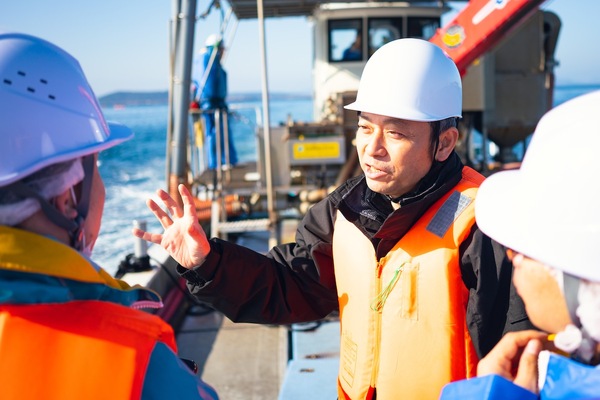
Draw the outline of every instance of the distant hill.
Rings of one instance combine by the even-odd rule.
[[[168,91],[162,92],[116,92],[103,96],[98,99],[101,106],[109,108],[123,106],[141,106],[162,105],[168,103]]]
[[[164,105],[168,104],[168,91],[160,92],[117,92],[106,95],[99,98],[100,106],[107,108],[134,106],[143,106]],[[228,96],[228,102],[259,101],[263,98],[260,92],[253,92],[251,93],[233,93]],[[270,93],[270,100],[311,99],[311,94],[285,93]]]

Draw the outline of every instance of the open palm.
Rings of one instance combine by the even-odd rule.
[[[147,205],[159,221],[164,229],[163,233],[152,233],[136,228],[132,232],[135,236],[159,245],[165,249],[181,266],[190,269],[203,263],[210,250],[210,246],[205,233],[199,224],[192,195],[184,185],[179,185],[178,189],[182,200],[183,208],[167,193],[161,189],[156,192],[158,196],[164,204],[167,211],[163,210],[158,204],[151,199],[147,200]]]

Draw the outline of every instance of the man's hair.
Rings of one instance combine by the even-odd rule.
[[[439,139],[440,134],[448,129],[458,127],[458,117],[450,117],[445,119],[436,121],[429,122],[431,130],[430,141],[430,147],[433,151],[434,156],[437,150]]]
[[[429,122],[430,130],[430,147],[433,151],[433,155],[437,149],[440,134],[448,129],[458,127],[458,117],[450,117],[442,120],[434,121]],[[358,111],[356,116],[360,117],[361,113],[362,112]]]

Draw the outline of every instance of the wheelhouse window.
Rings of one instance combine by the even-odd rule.
[[[392,41],[403,37],[403,17],[398,17],[396,18],[371,18],[368,23],[369,25],[369,39],[368,46],[369,56],[373,54],[378,49],[385,44]]]
[[[328,28],[329,34],[329,62],[360,61],[364,61],[364,48],[362,38],[362,19],[329,20]]]
[[[423,39],[428,40],[433,36],[438,28],[440,28],[440,19],[433,17],[409,17],[407,25],[408,29],[408,37],[419,38]]]
[[[429,40],[440,27],[440,18],[427,16],[399,16],[395,17],[384,17],[341,19],[333,19],[328,21],[328,32],[329,48],[328,52],[329,62],[365,61],[378,49],[388,42],[405,37],[417,38]],[[364,23],[368,29],[365,33],[363,29]]]

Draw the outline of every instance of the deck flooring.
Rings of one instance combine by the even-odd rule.
[[[339,337],[336,326],[324,324],[323,329],[303,331],[285,326],[274,326],[232,322],[222,314],[205,305],[192,305],[195,301],[190,298],[189,292],[180,292],[183,299],[178,305],[182,318],[174,325],[180,358],[193,360],[198,366],[198,376],[215,388],[221,400],[273,400],[336,399],[336,380]],[[167,270],[174,274],[174,262],[160,247],[152,246],[149,251],[153,260],[161,260],[164,267],[149,280],[150,272],[130,274],[123,278],[131,284],[135,283],[149,286],[165,298],[171,278],[166,278]],[[237,243],[263,253],[268,251],[269,231],[241,233],[237,238]],[[281,242],[292,242],[298,220],[287,220],[282,223]],[[295,354],[297,362],[289,358]],[[319,372],[314,374],[305,371]]]
[[[234,323],[218,312],[214,311],[200,316],[187,316],[177,336],[177,340],[180,357],[194,360],[199,368],[198,376],[215,388],[222,400],[276,400],[286,373],[287,361],[287,328],[241,323]]]

